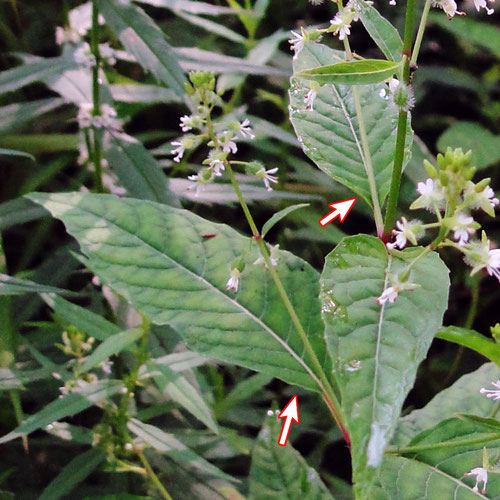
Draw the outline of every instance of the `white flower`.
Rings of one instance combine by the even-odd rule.
[[[394,234],[396,238],[394,243],[387,243],[387,248],[392,249],[396,248],[403,249],[406,245],[409,239],[413,244],[417,245],[417,238],[422,236],[421,221],[416,220],[408,222],[406,218],[402,216],[401,221],[397,221],[396,225],[397,229],[393,230],[393,234]]]
[[[113,66],[116,64],[115,51],[110,47],[109,43],[99,44],[99,52],[101,59],[105,61],[109,66]]]
[[[192,117],[188,115],[185,115],[180,118],[180,126],[182,131],[185,132],[186,132],[192,129],[192,125],[191,120]]]
[[[453,0],[432,0],[431,2],[432,6],[443,9],[448,18],[451,19],[456,15],[465,15],[465,13],[457,11],[457,3]]]
[[[392,286],[383,291],[383,292],[379,297],[374,300],[381,305],[383,305],[387,302],[394,303],[396,300],[398,296],[398,291]]]
[[[479,195],[486,201],[490,204],[492,208],[495,208],[499,203],[499,199],[495,197],[495,194],[493,190],[490,186],[487,186]]]
[[[495,276],[500,282],[500,249],[490,249],[490,242],[487,238],[485,233],[483,231],[481,242],[473,242],[464,246],[463,252],[465,253],[465,261],[473,268],[470,275],[473,275],[483,268],[485,268],[490,276]]]
[[[213,181],[214,177],[214,172],[208,168],[204,168],[197,174],[188,176],[188,180],[189,180],[195,183],[194,188],[195,186],[195,196],[198,196],[200,192],[204,189],[205,186]],[[192,186],[187,189],[191,189],[194,187]]]
[[[272,246],[268,245],[269,249],[269,258],[270,262],[273,267],[276,267],[278,263],[279,257],[278,253],[279,249],[279,244]],[[260,256],[254,263],[254,265],[258,265],[264,263],[265,265],[265,260],[263,256]]]
[[[229,131],[225,131],[217,136],[217,139],[219,143],[220,147],[222,147],[223,152],[227,153],[232,152],[234,155],[237,151],[237,146],[235,142],[233,142],[237,140],[237,136],[233,136],[233,133]],[[211,140],[208,144],[210,146],[215,146]]]
[[[226,153],[221,153],[216,150],[211,150],[206,161],[204,163],[209,163],[209,168],[213,170],[214,175],[218,177],[222,175],[222,173],[225,169],[224,161],[226,157]]]
[[[171,144],[172,146],[176,146],[175,148],[171,150],[170,154],[175,155],[176,155],[173,159],[174,162],[180,162],[184,154],[185,150],[185,148],[182,141],[172,141]]]
[[[488,15],[490,15],[494,13],[494,9],[492,9],[488,8],[487,1],[485,0],[474,0],[474,4],[476,8],[477,11],[479,12],[481,8],[484,8],[486,11]],[[490,2],[495,0],[489,0]]]
[[[317,96],[317,92],[312,89],[311,89],[304,95],[304,100],[306,107],[307,110],[313,111],[314,100],[315,100]]]
[[[494,217],[494,212],[496,207],[499,203],[499,199],[495,197],[495,194],[492,188],[488,184],[481,192],[476,192],[477,187],[472,181],[468,181],[464,190],[464,200],[467,205],[474,209],[481,209],[490,215]]]
[[[101,363],[100,366],[100,367],[104,373],[110,375],[112,370],[113,361],[109,360],[106,361]]]
[[[488,255],[488,262],[486,266],[487,271],[490,276],[495,276],[500,282],[500,249],[492,249],[494,250],[489,250]]]
[[[252,130],[250,126],[249,127],[250,123],[248,119],[244,119],[244,120],[241,124],[239,123],[238,122],[239,128],[236,133],[239,133],[241,138],[243,138],[247,137],[250,139],[254,139],[255,137],[252,132]]]
[[[95,56],[91,52],[90,45],[86,42],[76,48],[73,54],[74,61],[78,64],[83,66],[89,69],[95,66],[96,62]]]
[[[98,128],[102,128],[116,130],[120,130],[122,126],[122,121],[116,118],[117,114],[116,109],[105,103],[101,105],[100,114],[94,116],[93,111],[94,107],[92,103],[81,103],[79,106],[79,110],[77,115],[77,119],[80,128],[87,128],[91,126]]]
[[[291,32],[294,37],[288,41],[291,45],[290,49],[294,51],[294,54],[293,59],[296,59],[298,55],[302,50],[304,46],[306,40],[305,37],[305,33],[302,29],[302,33],[300,34],[296,32],[292,31]]]
[[[454,224],[452,228],[454,232],[454,236],[455,240],[457,240],[459,245],[462,246],[466,244],[469,240],[469,235],[475,233],[475,228],[470,226],[475,223],[473,218],[463,213],[459,213],[454,219]]]
[[[482,467],[477,467],[466,473],[463,475],[468,476],[476,476],[476,482],[473,488],[473,492],[477,492],[479,491],[478,487],[481,482],[483,483],[483,487],[481,491],[483,495],[486,491],[486,487],[488,479],[488,471]]]
[[[278,171],[277,167],[267,170],[265,170],[263,166],[255,175],[259,178],[262,179],[267,190],[268,191],[272,191],[272,187],[271,187],[270,183],[277,183],[278,181],[278,177],[270,174],[274,174]]]
[[[236,294],[238,291],[239,285],[240,271],[236,268],[235,268],[231,270],[230,277],[226,284],[226,291],[233,290]]]
[[[59,45],[69,42],[77,44],[76,43],[80,42],[80,38],[79,33],[72,29],[66,29],[57,25],[56,29],[55,34],[56,43]]]
[[[498,382],[494,382],[490,383],[497,389],[493,390],[490,390],[485,388],[481,388],[480,391],[481,394],[486,394],[486,398],[491,398],[496,401],[500,399],[500,380],[496,381]]]
[[[424,208],[431,210],[437,205],[439,207],[441,206],[442,202],[445,198],[445,194],[441,186],[437,184],[437,182],[429,178],[424,182],[419,182],[417,185],[417,191],[421,196],[411,204],[411,209]]]
[[[395,6],[396,4],[396,0],[390,0],[389,3],[390,5]]]
[[[346,18],[344,13],[339,12],[330,22],[332,26],[336,27],[335,32],[334,30],[334,35],[339,35],[339,40],[344,40],[346,36],[350,35],[350,25]]]

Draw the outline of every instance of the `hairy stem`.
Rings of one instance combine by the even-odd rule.
[[[407,111],[400,110],[398,120],[398,124],[396,144],[393,169],[390,189],[385,217],[384,235],[383,237],[384,241],[389,241],[392,229],[395,223],[401,180],[407,129],[407,123],[408,115]],[[403,49],[403,57],[405,58],[403,72],[403,82],[407,85],[410,79],[410,62],[414,28],[414,16],[415,0],[407,0]]]
[[[168,500],[172,500],[172,498],[163,485],[149,463],[142,450],[136,449],[136,452],[142,463],[148,475],[159,491],[164,499]]]
[[[92,71],[92,90],[93,106],[92,115],[100,115],[100,92],[99,71],[100,63],[99,40],[99,34],[98,11],[96,1],[94,0],[92,6],[92,10],[91,47],[91,52],[95,59],[95,64]],[[96,128],[93,126],[93,160],[95,171],[95,190],[99,193],[103,193],[104,189],[102,179],[102,154],[100,140]]]

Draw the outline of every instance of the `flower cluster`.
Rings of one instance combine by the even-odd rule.
[[[105,103],[100,106],[99,114],[94,114],[94,105],[91,103],[80,103],[79,110],[77,116],[77,120],[80,128],[83,129],[91,127],[94,127],[98,129],[106,129],[116,131],[121,130],[122,126],[122,121],[118,119],[116,110],[111,106]]]
[[[190,115],[185,115],[180,118],[180,128],[185,135],[171,143],[172,149],[173,161],[179,163],[184,157],[186,151],[194,150],[204,143],[210,148],[206,157],[202,162],[204,167],[195,174],[188,176],[188,180],[194,183],[190,189],[194,189],[196,197],[209,184],[217,178],[222,176],[229,164],[242,165],[246,167],[246,173],[261,180],[268,191],[272,190],[271,184],[277,183],[277,177],[273,174],[277,173],[277,168],[266,170],[259,162],[230,162],[229,156],[238,153],[238,141],[255,139],[249,120],[245,118],[241,121],[232,119],[226,120],[222,117],[216,121],[212,119],[212,110],[216,107],[222,108],[223,104],[222,100],[215,90],[215,78],[211,73],[198,71],[189,73],[190,83],[186,85],[186,90],[193,104],[192,109],[196,110]],[[237,275],[233,278],[237,281]]]

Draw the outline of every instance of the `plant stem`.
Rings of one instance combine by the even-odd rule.
[[[293,305],[290,300],[278,274],[271,262],[266,244],[263,239],[258,230],[245,200],[241,192],[230,163],[226,159],[225,167],[251,230],[266,264],[268,270],[277,288],[282,300],[303,343],[304,347],[314,366],[314,372],[310,373],[322,391],[324,399],[334,419],[341,430],[347,442],[350,442],[348,433],[344,425],[339,403],[331,386],[325,375],[321,365],[312,347],[297,315]]]
[[[390,189],[385,217],[385,222],[383,239],[389,241],[392,229],[395,223],[401,180],[407,129],[408,112],[400,109],[398,120],[397,136],[393,169]],[[415,0],[407,0],[403,49],[403,57],[405,58],[403,72],[403,83],[408,86],[410,77],[410,63],[414,26],[414,16]]]
[[[410,64],[415,65],[417,62],[418,57],[426,25],[428,15],[431,5],[431,0],[426,0],[422,14],[416,38],[414,45],[411,59]]]
[[[150,478],[162,495],[166,500],[173,500],[170,495],[164,487],[161,482],[144,455],[142,450],[136,449],[136,452],[140,459],[147,473]]]
[[[93,0],[92,7],[91,50],[95,60],[95,64],[92,71],[92,88],[93,108],[92,112],[93,116],[100,115],[100,90],[99,73],[100,63],[99,40],[99,32],[98,11],[96,1]],[[95,190],[100,193],[104,192],[104,188],[102,180],[102,154],[100,140],[96,128],[93,126],[93,160],[95,171]]]

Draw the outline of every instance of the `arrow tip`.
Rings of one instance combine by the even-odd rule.
[[[279,419],[288,417],[295,421],[296,423],[300,423],[300,420],[298,406],[298,400],[296,395],[294,395],[281,412],[278,416]]]
[[[338,210],[339,216],[339,221],[342,223],[345,219],[349,213],[353,206],[357,200],[357,198],[353,197],[355,198],[352,198],[333,203],[332,203],[328,205],[332,208],[336,208]]]

